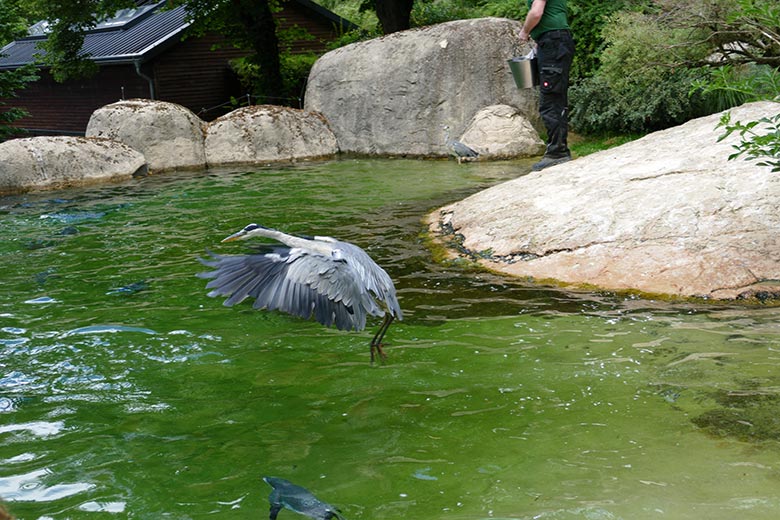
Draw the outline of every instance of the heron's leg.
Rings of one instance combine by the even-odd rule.
[[[382,340],[390,325],[394,321],[394,316],[389,312],[387,312],[381,325],[371,342],[371,363],[373,363],[375,358],[375,351],[377,352],[382,360],[386,359],[386,355],[382,348]]]
[[[276,520],[278,514],[282,507],[281,504],[271,504],[270,509],[270,514],[269,516],[270,520]]]

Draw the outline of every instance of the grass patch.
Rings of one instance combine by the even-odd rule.
[[[582,157],[600,151],[612,148],[643,137],[644,134],[596,135],[582,135],[570,132],[568,142],[570,149],[575,157]]]

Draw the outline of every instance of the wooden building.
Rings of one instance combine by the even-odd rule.
[[[24,108],[31,114],[15,124],[34,135],[58,134],[83,135],[90,116],[95,109],[122,99],[143,98],[174,102],[185,106],[206,120],[210,120],[226,112],[213,108],[243,94],[239,81],[229,65],[229,60],[246,55],[246,51],[228,47],[213,49],[222,39],[217,35],[183,38],[189,23],[183,6],[167,10],[163,9],[165,1],[144,3],[136,8],[118,12],[116,17],[101,23],[86,35],[83,48],[99,66],[99,72],[92,78],[56,83],[46,68],[39,68],[39,80],[28,85],[15,99],[5,100],[6,105]],[[309,0],[283,0],[281,12],[275,14],[279,28],[301,27],[315,38],[293,42],[290,52],[324,52],[326,44],[354,25]],[[32,27],[30,36],[13,42],[0,49],[0,70],[14,69],[34,61],[38,43],[46,38],[44,21]]]

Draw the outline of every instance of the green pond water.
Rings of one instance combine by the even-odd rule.
[[[289,479],[340,508],[347,519],[771,519],[780,515],[780,312],[777,308],[658,302],[604,293],[566,292],[434,260],[424,241],[421,217],[438,206],[528,170],[524,163],[458,165],[452,162],[345,160],[262,169],[165,175],[94,188],[0,198],[0,497],[20,519],[254,519],[267,517],[269,488],[260,478],[268,474]],[[221,239],[251,222],[303,234],[328,234],[362,245],[395,280],[406,319],[389,328],[386,364],[370,366],[368,344],[379,319],[361,333],[341,332],[285,315],[252,310],[248,303],[230,308],[207,296],[198,258],[208,248],[220,254],[247,253],[247,243],[219,244]],[[299,518],[285,509],[279,518]]]

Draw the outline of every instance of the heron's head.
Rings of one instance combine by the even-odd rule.
[[[259,230],[265,230],[264,226],[260,226],[257,224],[253,223],[246,226],[239,231],[223,239],[222,242],[226,242],[246,239],[259,234]]]

